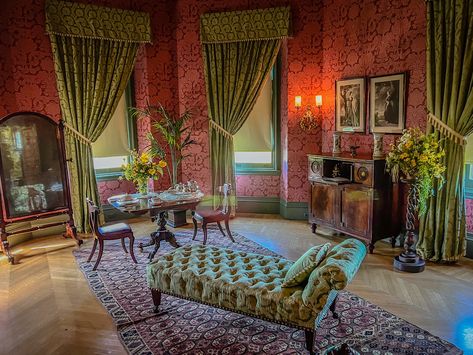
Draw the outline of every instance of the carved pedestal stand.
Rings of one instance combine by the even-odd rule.
[[[161,241],[165,241],[172,245],[175,249],[181,246],[178,244],[174,235],[171,231],[167,230],[166,226],[167,222],[165,217],[166,211],[164,210],[159,212],[159,218],[157,222],[158,228],[156,232],[151,233],[151,240],[147,244],[139,243],[139,248],[142,253],[144,247],[148,247],[149,246],[154,245],[154,249],[149,253],[148,258],[151,263],[160,246]]]
[[[422,272],[425,267],[425,261],[420,258],[416,253],[414,246],[416,234],[414,233],[416,212],[418,204],[418,189],[415,183],[415,180],[409,179],[411,180],[401,180],[409,186],[407,210],[406,215],[406,235],[404,245],[404,250],[400,255],[395,257],[393,262],[394,268],[400,271],[415,273]]]

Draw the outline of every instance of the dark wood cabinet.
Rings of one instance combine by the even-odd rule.
[[[335,190],[331,186],[326,184],[321,183],[312,185],[311,201],[311,206],[312,218],[317,221],[324,223],[334,224],[336,216],[335,215],[336,207],[335,203],[336,201]]]
[[[367,156],[359,156],[353,157],[346,155],[318,154],[320,155],[308,155],[309,168],[308,174],[311,185],[309,211],[309,221],[312,225],[312,231],[315,232],[318,225],[324,226],[365,241],[368,245],[372,254],[375,242],[381,239],[390,238],[392,242],[400,231],[401,226],[397,186],[392,184],[390,177],[385,171],[385,161],[381,159],[373,159]]]

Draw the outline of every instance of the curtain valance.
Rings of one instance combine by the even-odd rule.
[[[284,38],[290,36],[291,27],[290,14],[290,7],[278,7],[274,8],[216,13],[209,13],[201,15],[200,34],[202,43],[226,43],[231,42],[276,39]]]
[[[147,13],[84,4],[78,3],[53,0],[46,0],[46,28],[48,33],[65,36],[75,37],[105,39],[119,41],[146,43],[151,42],[150,17]]]

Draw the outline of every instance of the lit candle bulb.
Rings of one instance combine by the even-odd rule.
[[[300,108],[302,105],[302,97],[300,96],[295,96],[295,106],[296,108]]]
[[[322,95],[316,95],[315,98],[315,102],[317,107],[321,107],[322,105]]]

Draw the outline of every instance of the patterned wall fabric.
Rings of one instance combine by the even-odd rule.
[[[278,39],[290,36],[290,7],[276,7],[278,8],[258,9],[254,10],[212,13],[207,13],[202,15],[200,25],[201,43],[220,43],[255,40],[270,39]]]
[[[113,8],[70,2],[51,0],[46,0],[46,29],[48,33],[67,36],[108,39],[114,40],[136,42],[147,42],[151,42],[150,19],[149,14],[142,12],[131,11]]]

